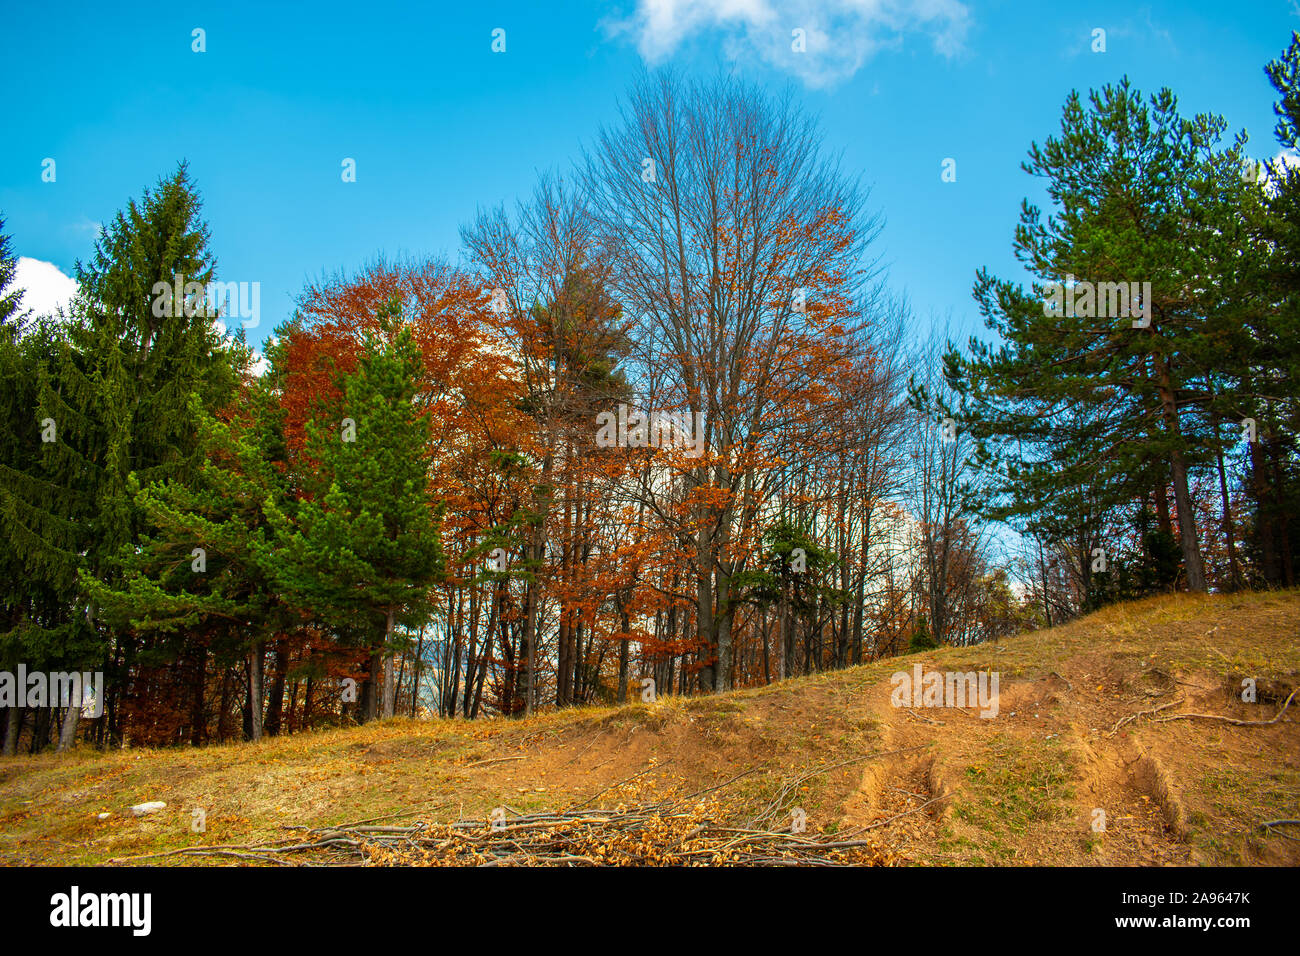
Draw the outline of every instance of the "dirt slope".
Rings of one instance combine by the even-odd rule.
[[[1159,598],[1110,608],[1068,625],[973,649],[950,648],[721,696],[545,714],[526,721],[404,721],[197,750],[138,750],[0,759],[0,864],[109,862],[191,846],[245,844],[285,837],[285,826],[322,826],[375,818],[440,823],[486,818],[497,805],[512,813],[640,806],[690,795],[696,816],[717,827],[789,831],[796,807],[805,813],[808,839],[853,839],[857,845],[844,861],[895,864],[1300,864],[1300,826],[1260,824],[1300,818],[1300,695],[1277,717],[1300,681],[1300,592],[1263,595]],[[977,708],[892,706],[890,675],[920,662],[925,670],[998,673],[998,716],[982,719]],[[166,801],[167,809],[137,819],[127,808],[146,800]],[[1256,679],[1258,702],[1244,704],[1238,696],[1245,676]],[[213,858],[173,855],[138,862],[211,863]],[[661,859],[645,839],[629,859]],[[206,831],[192,830],[196,808],[205,812]],[[675,847],[698,831],[695,827],[672,838]]]

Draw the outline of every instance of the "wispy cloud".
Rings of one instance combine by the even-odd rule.
[[[662,61],[686,44],[714,39],[730,59],[756,58],[796,76],[810,87],[831,87],[851,77],[880,50],[897,47],[909,32],[928,37],[936,53],[950,58],[963,50],[971,19],[967,6],[959,0],[638,0],[632,14],[605,24],[610,34],[631,36],[643,58],[652,64]]]
[[[87,235],[93,238],[97,237],[103,228],[101,223],[89,219],[83,216],[77,221],[68,226],[69,231],[83,235]]]

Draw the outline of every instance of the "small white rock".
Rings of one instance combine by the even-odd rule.
[[[139,816],[153,813],[167,806],[165,802],[159,801],[152,801],[132,806],[131,809],[134,815]]]
[[[98,814],[98,819],[102,821],[103,820],[107,819],[112,816],[111,812],[105,812]]]

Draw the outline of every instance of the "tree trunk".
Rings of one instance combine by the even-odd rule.
[[[771,684],[769,640],[769,619],[765,608],[762,614],[762,657],[764,680],[765,684]]]
[[[288,666],[288,657],[282,641],[277,641],[275,648],[275,670],[266,703],[266,716],[264,720],[264,733],[268,736],[275,736],[279,734],[282,723],[283,702]]]
[[[1249,455],[1251,464],[1249,487],[1250,495],[1254,499],[1256,515],[1254,539],[1259,554],[1258,569],[1265,583],[1274,587],[1279,586],[1282,578],[1280,561],[1275,537],[1272,510],[1272,497],[1269,493],[1268,482],[1268,471],[1262,435],[1257,435],[1257,441],[1249,443]]]
[[[382,655],[379,649],[372,649],[369,659],[368,668],[368,674],[365,682],[364,699],[363,722],[370,722],[377,718],[379,710],[379,698],[382,692]]]
[[[536,667],[535,653],[538,594],[537,574],[533,574],[528,582],[526,589],[527,608],[523,623],[522,644],[520,648],[520,657],[525,663],[526,672],[523,676],[525,699],[524,715],[529,717],[533,711],[535,696],[535,687],[534,678]],[[535,539],[532,556],[534,562],[540,562],[544,549],[544,542]],[[504,592],[500,600],[504,606]]]
[[[864,613],[865,583],[868,571],[869,545],[870,528],[873,504],[870,498],[864,505],[863,525],[860,554],[860,565],[858,572],[853,615],[853,661],[855,665],[862,663],[862,646]]]
[[[78,724],[81,714],[82,701],[73,696],[69,701],[65,711],[62,723],[57,751],[61,753],[69,749],[75,741]],[[77,682],[80,691],[79,682]]]
[[[1282,583],[1286,587],[1295,587],[1296,577],[1293,556],[1293,549],[1290,544],[1292,537],[1290,531],[1291,509],[1284,498],[1282,490],[1285,486],[1286,479],[1283,470],[1284,452],[1279,440],[1272,441],[1273,453],[1270,457],[1272,466],[1271,483],[1277,505],[1275,513],[1279,523],[1278,534],[1280,541],[1287,543],[1281,552],[1281,563],[1283,575]]]
[[[250,738],[254,741],[261,741],[263,734],[263,719],[264,691],[263,687],[264,643],[259,641],[254,644],[249,659],[249,692]]]
[[[718,593],[722,611],[717,620],[717,667],[714,684],[716,692],[724,692],[731,690],[732,684],[733,656],[733,636],[734,610],[730,602],[730,574],[720,574]]]
[[[629,616],[626,611],[620,608],[621,624],[623,635],[620,639],[619,654],[618,703],[626,703],[629,677],[629,645],[630,641],[627,636],[629,629]]]
[[[782,577],[779,607],[779,639],[778,680],[783,680],[793,675],[794,655],[794,644],[791,632],[789,614],[789,585],[788,578],[783,572]]]
[[[1236,549],[1230,497],[1226,479],[1226,472],[1222,450],[1216,450],[1217,467],[1223,513],[1222,527],[1224,532],[1229,559],[1230,589],[1234,591],[1242,589],[1242,582]]]
[[[494,628],[490,625],[485,633],[484,644],[474,689],[474,700],[468,716],[472,719],[477,718],[480,709],[485,678],[494,638]]]
[[[1168,486],[1162,477],[1152,493],[1159,530],[1172,538],[1174,534],[1172,521],[1168,505]]]
[[[464,691],[462,695],[462,713],[468,720],[472,705],[473,688],[479,660],[478,638],[479,610],[478,596],[479,588],[475,586],[470,588],[469,597],[470,603],[469,648],[466,663]],[[417,666],[421,656],[417,655]],[[420,640],[422,645],[423,627]]]
[[[708,508],[699,504],[695,510],[699,526],[696,539],[697,584],[696,591],[696,623],[699,642],[698,653],[701,665],[698,674],[699,689],[704,692],[714,691],[716,676],[716,639],[714,635],[713,593],[713,577],[714,559],[710,532],[708,526]],[[697,485],[708,479],[705,475],[697,481]]]
[[[394,657],[391,645],[394,629],[395,609],[389,608],[386,619],[385,646],[383,656],[382,715],[383,719],[392,719],[395,711],[395,686]]]
[[[423,650],[425,627],[422,624],[418,637],[416,654],[412,670],[411,717],[415,718],[417,714],[419,686],[423,668]],[[469,666],[473,664],[473,646],[471,643],[471,654]],[[468,698],[468,679],[465,697]]]
[[[1180,537],[1189,589],[1195,592],[1206,592],[1207,586],[1199,545],[1192,500],[1190,496],[1185,459],[1181,451],[1175,450],[1171,454],[1171,477],[1173,482]]]
[[[459,589],[453,589],[448,598],[448,645],[449,665],[446,669],[443,711],[449,716],[454,717],[459,706],[461,673],[461,655],[463,628],[463,595]]]
[[[191,711],[190,719],[191,725],[190,741],[192,746],[201,746],[206,735],[206,720],[204,704],[206,681],[206,669],[208,654],[206,647],[200,647],[197,652],[199,656],[192,688]]]
[[[18,738],[21,730],[22,716],[22,707],[15,705],[7,709],[2,756],[14,756],[17,751]]]
[[[583,637],[583,627],[580,622],[574,629],[574,648],[575,670],[572,697],[573,703],[580,703],[586,700],[585,692],[587,673]]]
[[[1207,588],[1197,535],[1193,505],[1189,492],[1186,461],[1181,450],[1174,446],[1170,454],[1170,472],[1173,486],[1179,531],[1189,589],[1195,592],[1205,592]],[[1157,359],[1158,389],[1166,431],[1176,444],[1181,438],[1180,424],[1168,360]]]
[[[34,711],[33,731],[29,747],[29,753],[34,754],[43,749],[48,742],[52,709],[48,707],[36,707]]]
[[[233,673],[233,666],[227,666],[223,672],[217,723],[217,734],[218,742],[224,742],[231,736],[230,723],[230,706],[232,693]]]
[[[570,649],[570,638],[569,615],[567,606],[562,600],[557,625],[556,691],[556,706],[566,707],[570,702],[573,668],[572,655]]]
[[[1050,601],[1048,593],[1049,589],[1049,584],[1043,546],[1041,538],[1038,541],[1038,553],[1039,557],[1040,573],[1043,584],[1043,601],[1046,625],[1049,629],[1053,625]]]

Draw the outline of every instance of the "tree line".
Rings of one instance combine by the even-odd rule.
[[[1182,118],[1168,90],[1147,101],[1126,82],[1066,103],[1061,134],[1031,148],[1026,170],[1047,179],[1052,215],[1025,204],[1014,242],[1036,283],[1027,288],[980,272],[974,296],[997,340],[956,347],[937,334],[918,337],[908,303],[889,292],[874,251],[881,222],[863,188],[822,151],[819,127],[793,100],[730,77],[696,81],[665,71],[642,76],[572,170],[541,175],[530,197],[481,211],[461,229],[461,259],[383,259],[309,283],[258,357],[202,295],[217,272],[198,192],[184,163],[116,215],[75,270],[77,297],[55,316],[30,315],[11,286],[15,259],[0,222],[0,368],[8,427],[0,440],[0,669],[103,671],[104,717],[85,721],[77,705],[0,700],[5,754],[87,739],[97,745],[206,743],[393,716],[512,717],[547,707],[725,691],[939,644],[972,644],[1059,621],[1105,602],[1162,591],[1293,585],[1296,539],[1294,176],[1285,165],[1243,177],[1244,136],[1223,144],[1221,118]],[[1084,308],[1044,309],[1048,284],[1149,281],[1146,326]],[[1279,92],[1279,139],[1294,148],[1298,41],[1268,71]],[[159,309],[158,285],[194,281]],[[1244,456],[1231,438],[1254,422]]]

